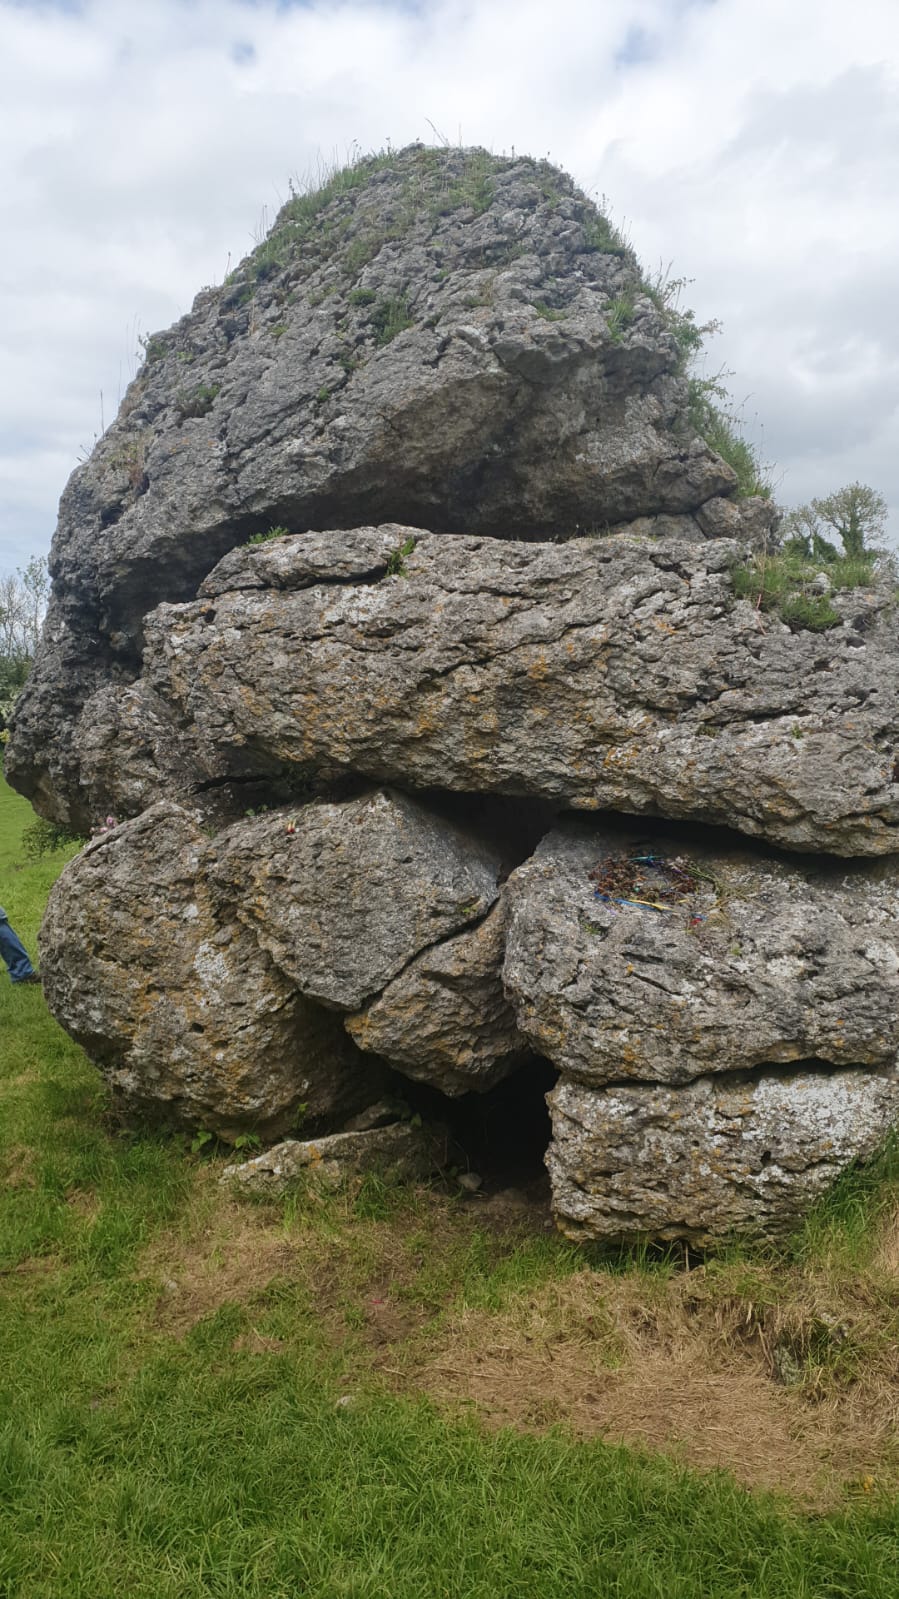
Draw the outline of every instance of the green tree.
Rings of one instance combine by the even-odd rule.
[[[36,651],[48,599],[50,583],[46,559],[34,556],[24,568],[19,568],[17,572],[0,577],[0,728],[9,712],[16,696],[25,681]]]
[[[884,496],[869,486],[856,482],[839,489],[829,496],[817,498],[789,513],[784,519],[783,529],[788,543],[798,552],[815,559],[832,560],[838,557],[839,552],[824,530],[838,534],[846,557],[857,559],[877,553],[877,541],[883,537],[886,528],[887,506]]]

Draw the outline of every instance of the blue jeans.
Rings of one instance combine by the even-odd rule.
[[[20,982],[34,973],[34,969],[27,952],[19,939],[11,927],[7,918],[0,907],[0,954],[8,969],[12,983]]]

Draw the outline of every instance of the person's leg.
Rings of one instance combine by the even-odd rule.
[[[0,920],[0,955],[7,966],[11,980],[15,983],[24,981],[34,976],[34,969],[26,950],[11,927],[7,918],[3,916]]]

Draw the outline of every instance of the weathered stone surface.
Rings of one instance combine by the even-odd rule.
[[[724,824],[793,848],[849,855],[886,853],[898,847],[899,643],[896,614],[879,588],[836,598],[845,623],[825,633],[795,631],[734,596],[730,571],[739,549],[728,541],[656,543],[626,538],[574,540],[562,545],[432,536],[396,527],[397,549],[416,541],[400,572],[373,583],[329,582],[293,591],[286,573],[292,558],[307,572],[303,537],[285,541],[277,590],[249,588],[243,573],[255,574],[256,551],[231,566],[233,589],[184,607],[161,606],[147,621],[146,681],[192,739],[199,771],[247,775],[286,766],[321,779],[354,771],[407,786],[536,795],[571,806],[696,818]],[[355,547],[371,548],[372,529],[331,534],[335,563]]]
[[[735,474],[694,434],[682,354],[692,332],[645,282],[631,253],[571,182],[542,162],[416,149],[370,161],[284,208],[271,235],[220,289],[203,291],[178,327],[153,338],[118,418],[65,491],[52,558],[54,593],[39,659],[16,713],[6,775],[45,813],[86,832],[99,816],[138,817],[91,844],[59,881],[42,932],[44,978],[52,1010],[101,1066],[125,1111],[224,1134],[342,1131],[342,1141],[295,1142],[240,1169],[239,1182],[275,1186],[289,1171],[430,1170],[435,1155],[380,1095],[396,1089],[384,1062],[453,1096],[490,1087],[536,1049],[559,1067],[550,1165],[562,1224],[576,1234],[711,1237],[736,1226],[781,1231],[852,1157],[869,1155],[895,1117],[899,1019],[899,612],[885,582],[844,594],[821,576],[838,623],[823,634],[790,627],[735,596],[733,567],[776,539],[776,510],[764,499],[735,500]],[[632,840],[567,821],[503,884],[559,810],[712,822],[831,862],[800,866],[726,843],[641,841],[644,853],[693,855],[688,895],[671,899],[665,873],[599,901],[587,872]]]
[[[431,947],[417,958],[364,1009],[346,1018],[346,1028],[362,1049],[374,1051],[410,1077],[427,1082],[449,1096],[488,1089],[516,1068],[529,1052],[527,1043],[518,1031],[513,1011],[503,992],[501,978],[507,916],[504,900],[477,926]]]
[[[376,791],[351,802],[309,804],[292,816],[282,811],[233,827],[216,840],[209,881],[219,904],[228,905],[299,991],[330,1006],[353,1010],[386,985],[418,952],[482,916],[498,895],[499,857],[477,839],[404,795]]]
[[[771,1063],[812,1062],[891,1068],[899,1062],[899,873],[895,861],[867,863],[799,862],[746,849],[711,849],[697,842],[610,831],[575,822],[552,832],[506,885],[511,914],[503,979],[524,1035],[565,1073],[592,1086],[630,1081],[681,1084],[706,1073],[732,1072]],[[598,864],[606,871],[633,855],[680,862],[680,869],[640,865],[607,902],[596,896],[589,874]],[[697,891],[667,903],[663,897],[692,867]],[[651,904],[620,903],[626,897]]]
[[[338,1133],[307,1141],[285,1140],[259,1156],[225,1168],[221,1182],[234,1183],[244,1192],[274,1195],[288,1191],[303,1177],[325,1187],[337,1187],[349,1178],[376,1171],[390,1181],[401,1182],[427,1179],[447,1164],[447,1141],[445,1133],[434,1127],[413,1126],[409,1121],[404,1121],[364,1131]]]
[[[683,1088],[620,1085],[598,1090],[564,1079],[549,1096],[554,1138],[547,1154],[557,1224],[573,1239],[614,1240],[646,1236],[705,1244],[735,1231],[772,1236],[787,1234],[851,1161],[873,1155],[899,1117],[899,1074],[894,1072],[833,1071],[785,1075],[764,1073],[742,1080],[703,1077]]]
[[[384,1076],[380,1063],[357,1052],[336,1018],[302,998],[238,921],[215,910],[204,884],[205,837],[186,811],[164,802],[88,846],[64,871],[51,893],[40,937],[41,965],[47,1004],[55,1017],[101,1067],[123,1112],[193,1129],[206,1128],[228,1138],[250,1129],[269,1137],[289,1128],[302,1105],[305,1124],[314,1126],[348,1113],[377,1094]]]
[[[294,530],[396,520],[457,532],[544,537],[658,514],[685,515],[734,488],[734,473],[692,431],[680,351],[663,312],[646,292],[635,259],[571,181],[545,163],[418,147],[361,168],[316,199],[289,202],[270,237],[225,286],[200,292],[188,317],[147,342],[147,361],[126,394],[119,416],[65,490],[52,557],[54,595],[44,645],[16,717],[9,776],[48,813],[83,822],[79,753],[71,735],[87,698],[109,682],[126,682],[138,672],[142,615],[158,602],[189,600],[214,563],[236,545],[279,524]]]

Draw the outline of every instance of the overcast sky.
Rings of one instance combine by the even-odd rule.
[[[309,0],[0,0],[0,297],[0,569],[48,550],[59,496],[71,469],[112,419],[137,364],[138,336],[168,325],[247,252],[294,182],[335,157],[434,138],[550,157],[609,205],[648,268],[672,263],[699,318],[724,323],[708,354],[708,371],[726,367],[749,434],[771,464],[778,499],[792,505],[858,478],[882,490],[892,506],[892,535],[899,542],[899,0]]]

